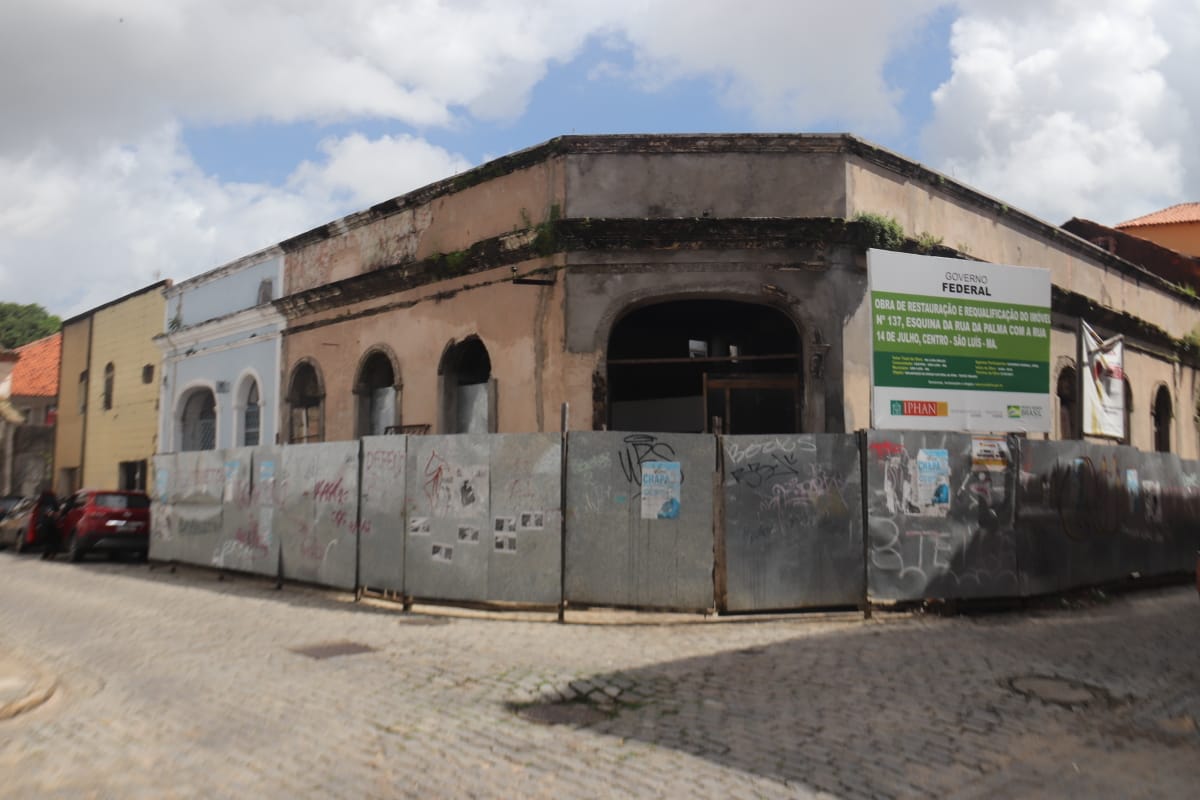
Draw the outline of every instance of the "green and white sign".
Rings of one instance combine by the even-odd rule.
[[[1051,280],[1049,270],[916,255],[871,249],[867,254],[871,313],[873,424],[876,429],[912,429],[999,432],[1049,432],[1051,424],[1050,369]]]

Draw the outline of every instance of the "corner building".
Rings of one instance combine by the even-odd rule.
[[[876,227],[855,220],[860,213],[893,217],[909,238],[898,248],[1051,270],[1053,288],[1051,388],[1074,371],[1078,319],[1126,337],[1132,396],[1131,445],[1152,450],[1147,398],[1165,391],[1176,407],[1194,408],[1200,392],[1189,335],[1199,320],[1197,300],[1154,273],[900,156],[849,135],[646,135],[563,137],[495,161],[284,241],[284,292],[273,304],[287,319],[280,352],[280,442],[332,441],[382,433],[524,432],[558,430],[564,402],[572,429],[744,433],[841,432],[870,427],[870,323],[867,305],[866,250],[880,245]],[[1200,452],[1196,421],[1189,415],[1174,415],[1169,448],[1187,458]],[[1061,391],[1053,438],[1069,436],[1071,393]]]

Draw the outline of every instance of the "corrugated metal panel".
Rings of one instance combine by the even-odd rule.
[[[977,437],[955,433],[898,431],[873,431],[868,434],[867,453],[869,546],[868,551],[868,585],[871,600],[901,601],[928,598],[966,598],[1018,596],[1019,586],[1016,539],[1013,528],[1016,483],[1016,438]],[[974,441],[998,451],[997,442],[1003,442],[1006,455],[999,461],[981,451]]]
[[[285,446],[280,451],[275,479],[278,504],[273,513],[273,528],[282,548],[283,577],[290,579],[347,589],[355,588],[357,556],[356,523],[358,496],[358,441]]]
[[[363,437],[359,584],[375,589],[400,592],[404,591],[404,568],[407,436],[388,436]]]
[[[863,594],[863,534],[861,476],[857,436],[852,433],[786,436],[723,436],[727,606],[732,612],[859,604]]]
[[[488,599],[488,567],[492,545],[490,537],[490,437],[485,434],[412,437],[409,442],[407,467],[405,591],[415,597],[454,600],[483,601]]]
[[[689,609],[705,609],[713,606],[713,507],[716,452],[715,437],[695,434],[630,434],[615,432],[569,433],[568,446],[565,582],[567,599],[571,603]],[[678,465],[680,480],[674,518],[657,518],[662,502],[644,503],[642,482],[649,462]]]

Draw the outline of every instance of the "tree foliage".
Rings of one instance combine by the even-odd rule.
[[[0,348],[12,349],[52,334],[60,329],[61,321],[59,317],[49,314],[46,309],[37,304],[22,305],[14,303],[0,302]]]

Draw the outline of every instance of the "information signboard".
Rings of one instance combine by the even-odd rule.
[[[1051,426],[1050,367],[1051,284],[1049,270],[876,250],[867,251],[871,312],[873,424],[876,429],[948,430],[990,432],[1048,432]]]

